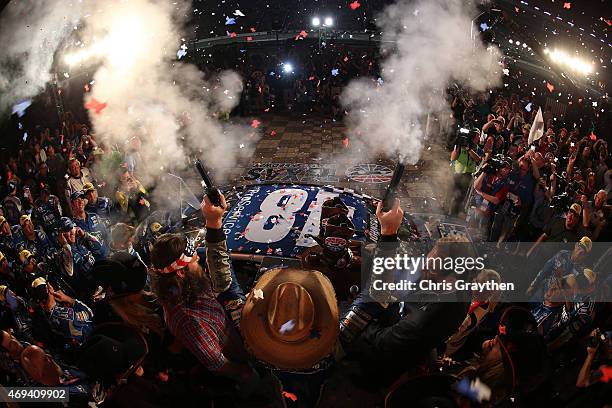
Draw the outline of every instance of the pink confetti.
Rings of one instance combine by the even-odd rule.
[[[345,137],[342,142],[346,148],[347,147],[349,146],[349,141],[348,137]]]
[[[229,35],[232,39],[233,38],[237,36],[238,35],[234,32],[230,32]]]
[[[349,4],[350,8],[353,10],[359,9],[358,8],[362,5],[356,0],[354,2]]]
[[[348,62],[349,60],[348,56],[347,58],[346,56],[343,60],[344,62]]]
[[[91,98],[91,100],[85,104],[85,108],[91,110],[93,110],[98,116],[101,112],[101,111],[107,107],[107,103],[102,103],[98,101],[94,98]]]
[[[250,30],[253,34],[254,33],[256,32],[256,29],[253,27],[251,27]]]
[[[272,136],[276,136],[276,134],[277,134],[275,130],[272,130],[270,134]]]
[[[253,39],[253,37],[249,36],[247,37],[247,41],[252,41]]]
[[[564,9],[570,9],[571,7],[571,3],[567,2],[565,2],[563,6]]]
[[[261,123],[261,122],[256,119],[254,119],[251,124],[251,127],[254,128],[258,128]]]
[[[597,140],[597,136],[595,135],[593,131],[592,131],[590,135],[590,139],[594,141]]]
[[[547,85],[546,85],[549,91],[550,92],[552,93],[553,92],[555,88],[553,84],[547,82]]]

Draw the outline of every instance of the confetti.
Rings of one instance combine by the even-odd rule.
[[[349,7],[353,10],[359,9],[358,8],[362,5],[356,0],[355,1],[349,4]]]
[[[553,84],[547,82],[547,85],[546,85],[549,91],[550,92],[552,93],[553,92],[555,88]]]
[[[259,289],[254,289],[252,294],[254,299],[257,300],[262,300],[264,299],[264,295],[263,290]]]
[[[337,76],[339,73],[339,69],[332,69],[331,71],[331,75],[333,76]]]
[[[564,9],[570,9],[571,7],[571,3],[569,2],[565,2],[563,6]]]
[[[294,402],[296,402],[298,399],[296,395],[292,393],[286,391],[282,391],[282,396],[285,398],[289,399]]]
[[[350,146],[349,145],[349,141],[348,137],[345,137],[342,141],[343,145],[346,147]]]
[[[253,37],[249,36],[245,39],[247,39],[247,41],[252,41],[253,39]]]
[[[227,16],[226,15],[226,20],[225,25],[231,25],[236,24],[235,18],[231,18]]]
[[[293,319],[288,321],[282,325],[281,326],[279,330],[280,334],[284,335],[292,331],[295,327],[295,322]]]
[[[490,27],[486,24],[488,23],[484,22],[480,24],[480,27],[483,32],[489,29]]]
[[[234,11],[233,15],[236,16],[241,17],[245,17],[245,14],[244,14],[239,10],[238,9]]]
[[[91,100],[84,105],[84,107],[89,110],[93,110],[98,116],[101,112],[101,111],[107,107],[107,103],[102,103],[95,99],[96,98],[91,98]]]
[[[251,124],[251,127],[254,128],[258,128],[261,123],[261,122],[256,119],[254,119]]]
[[[184,43],[179,49],[177,52],[177,57],[179,60],[187,54],[187,47]]]
[[[274,137],[275,135],[276,137],[277,132],[274,130],[272,130],[270,134],[270,135]]]

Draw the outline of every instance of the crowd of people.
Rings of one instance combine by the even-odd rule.
[[[266,48],[251,50],[245,54],[232,50],[226,50],[226,54],[215,55],[215,59],[201,69],[208,70],[214,65],[217,69],[231,69],[239,72],[244,79],[244,91],[239,105],[236,109],[242,116],[257,115],[267,112],[292,111],[303,113],[316,113],[340,120],[344,114],[340,101],[341,91],[351,79],[358,77],[368,77],[375,81],[380,77],[379,52],[370,47],[354,46],[332,43],[319,47],[316,42],[309,40],[298,43],[280,53],[273,49]]]
[[[93,403],[109,406],[199,406],[210,400],[222,406],[313,406],[329,397],[322,388],[327,379],[344,375],[337,362],[352,361],[363,367],[362,380],[351,378],[352,385],[388,390],[387,406],[406,405],[406,398],[421,404],[443,403],[458,406],[460,400],[493,405],[602,402],[606,395],[601,383],[609,381],[609,303],[595,301],[594,292],[609,289],[609,258],[587,265],[587,259],[597,242],[610,242],[612,172],[607,141],[574,128],[561,127],[545,109],[544,135],[532,144],[528,140],[536,109],[527,112],[518,95],[450,93],[450,98],[458,129],[450,157],[456,189],[448,210],[455,216],[464,217],[479,239],[505,245],[518,254],[535,258],[545,241],[572,245],[546,258],[526,290],[533,303],[516,305],[505,302],[496,291],[469,296],[454,290],[417,304],[379,302],[366,288],[354,292],[349,306],[339,309],[333,287],[324,274],[301,269],[263,271],[250,288],[241,286],[228,253],[222,223],[227,204],[222,194],[217,207],[205,196],[201,208],[206,230],[204,241],[193,240],[157,222],[148,223],[141,238],[135,235],[152,210],[146,188],[138,180],[138,138],[129,139],[121,149],[107,146],[68,113],[59,130],[44,129],[21,144],[20,150],[3,165],[0,219],[0,315],[2,334],[0,365],[3,386],[68,386],[71,403],[78,407]],[[277,98],[306,112],[321,108],[323,114],[343,117],[333,106],[344,80],[355,75],[375,76],[376,63],[349,53],[330,61],[304,62],[291,77],[277,73],[280,62],[249,66],[243,97],[255,111],[265,111]],[[404,215],[398,199],[389,211],[377,208],[381,242],[396,246]],[[438,282],[453,281],[453,272],[423,268],[420,278]],[[322,224],[333,239],[340,229],[331,218],[346,216],[340,203]],[[440,238],[429,254],[456,254],[454,238]],[[501,281],[504,275],[487,268],[472,278],[476,281]]]

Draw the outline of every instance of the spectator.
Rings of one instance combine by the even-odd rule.
[[[205,277],[204,272],[198,262],[198,257],[193,246],[180,236],[167,234],[161,236],[155,244],[151,256],[152,264],[156,270],[153,281],[153,287],[164,309],[164,317],[170,331],[198,360],[207,370],[218,375],[231,378],[241,383],[248,383],[256,380],[258,376],[245,361],[246,354],[233,326],[226,316],[224,308],[215,298],[212,292],[211,284]],[[220,229],[220,221],[224,210],[217,211],[210,205],[206,209],[206,220],[209,239],[213,239],[213,235],[222,233]],[[211,277],[222,270],[216,269],[221,266],[217,260],[207,258],[208,266],[214,268],[210,271]]]
[[[78,159],[71,158],[68,164],[68,168],[66,178],[66,184],[65,197],[67,202],[70,203],[71,201],[70,196],[75,192],[82,191],[85,184],[93,182],[89,169],[85,167],[81,168],[81,164]]]
[[[4,216],[11,225],[15,225],[19,222],[19,218],[22,214],[22,210],[23,208],[21,200],[17,196],[17,184],[13,182],[9,182],[7,186],[8,191],[8,195],[4,199],[2,203]]]
[[[85,202],[83,192],[79,191],[71,194],[71,204],[73,217],[73,221],[77,227],[95,237],[101,246],[101,250],[95,253],[96,259],[102,259],[106,257],[108,252],[108,247],[110,240],[109,234],[105,224],[101,220],[95,213],[91,213],[85,212]]]
[[[582,195],[583,215],[583,227],[588,230],[593,240],[598,240],[598,239],[602,233],[607,234],[608,238],[610,235],[609,228],[612,215],[612,206],[607,204],[607,194],[605,190],[599,190],[594,196],[593,202],[589,202],[586,195]]]
[[[582,226],[580,220],[580,216],[583,208],[578,204],[574,202],[566,214],[565,218],[558,217],[553,219],[544,230],[542,234],[528,251],[527,256],[531,256],[541,243],[545,241],[550,242],[578,242],[582,236],[588,235]]]
[[[90,334],[93,328],[92,321],[93,317],[93,313],[89,307],[82,302],[66,295],[60,290],[56,290],[41,277],[33,281],[31,286],[33,290],[32,298],[45,314],[50,322],[52,328],[64,338],[67,344],[75,346],[83,344]]]

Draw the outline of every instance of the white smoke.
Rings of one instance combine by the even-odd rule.
[[[169,169],[182,166],[188,155],[199,151],[208,167],[229,168],[240,153],[249,152],[248,145],[255,141],[250,128],[221,122],[218,114],[231,111],[239,102],[243,82],[235,72],[223,72],[214,78],[206,78],[195,66],[176,62],[176,52],[181,43],[181,29],[188,3],[175,3],[158,0],[103,1],[103,6],[94,6],[86,23],[86,30],[80,35],[84,42],[103,50],[97,62],[101,64],[94,76],[95,85],[88,99],[106,103],[106,108],[99,114],[89,113],[96,133],[108,145],[123,145],[132,135],[138,135],[142,141],[140,152],[142,164],[136,175],[144,184],[151,182]],[[216,172],[217,179],[224,175]]]
[[[381,153],[391,157],[399,157],[404,163],[415,164],[419,159],[423,148],[425,119],[428,114],[451,114],[445,96],[445,88],[455,80],[475,92],[498,86],[501,82],[501,67],[497,64],[501,54],[497,48],[492,47],[487,50],[478,37],[473,43],[469,36],[473,17],[478,14],[475,7],[462,0],[401,0],[387,7],[376,20],[383,34],[385,42],[395,42],[395,47],[382,63],[382,80],[362,79],[351,82],[342,94],[342,102],[350,111],[347,122],[349,135],[354,136],[365,145],[361,152],[367,151],[371,158]]]
[[[54,54],[60,44],[73,29],[80,16],[82,3],[78,1],[54,0],[20,0],[10,2],[3,11],[0,17],[0,71],[0,114],[5,114],[7,109],[12,105],[24,99],[32,98],[42,91],[51,78],[51,70],[53,62]]]

